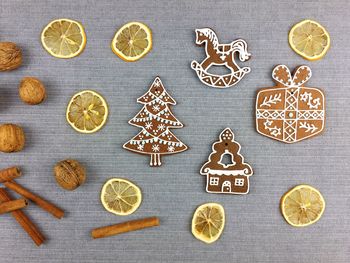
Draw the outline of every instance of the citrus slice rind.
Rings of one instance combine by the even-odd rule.
[[[140,188],[131,182],[127,180],[119,178],[112,178],[105,183],[101,191],[101,201],[103,205],[106,210],[117,215],[122,215],[122,216],[131,214],[137,210],[140,205],[142,200],[142,196]]]
[[[208,203],[202,205],[197,208],[193,216],[192,223],[192,234],[198,239],[208,244],[215,242],[221,235],[223,231],[225,223],[225,215],[224,208],[220,204],[216,203]]]
[[[93,133],[101,129],[104,125],[107,120],[108,114],[108,108],[107,104],[105,100],[101,95],[94,91],[90,90],[83,90],[83,91],[76,93],[71,99],[67,107],[66,116],[67,122],[77,131],[81,133]]]
[[[324,211],[325,207],[325,201],[323,197],[320,192],[316,189],[308,185],[298,185],[287,192],[282,196],[281,201],[281,211],[283,216],[287,222],[291,225],[295,227],[302,227],[310,225],[318,221],[321,217]]]
[[[311,20],[303,20],[293,26],[289,33],[289,43],[292,49],[298,54],[304,58],[308,60],[312,61],[320,59],[325,56],[330,47],[330,37],[327,31],[322,25],[315,21]]]
[[[120,28],[116,33],[112,41],[111,46],[112,51],[119,57],[123,60],[129,62],[133,62],[138,60],[145,56],[152,48],[152,33],[149,27],[142,23],[138,22],[129,22]]]
[[[86,36],[85,31],[81,23],[77,21],[69,19],[64,18],[62,19],[57,19],[50,22],[43,30],[41,34],[41,41],[44,48],[49,54],[57,58],[72,58],[78,56],[84,49],[86,45]]]

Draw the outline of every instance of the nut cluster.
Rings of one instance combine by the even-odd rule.
[[[31,105],[35,105],[40,103],[45,99],[46,95],[46,90],[43,84],[39,79],[32,77],[24,77],[21,82],[19,86],[19,95],[23,102],[24,102]]]
[[[58,162],[55,166],[54,169],[54,173],[57,183],[63,188],[67,190],[73,190],[75,189],[85,182],[86,176],[85,168],[81,165],[78,161],[70,159],[69,159]]]
[[[15,69],[19,67],[22,63],[22,54],[21,50],[15,43],[9,42],[0,42],[0,71],[7,71]]]

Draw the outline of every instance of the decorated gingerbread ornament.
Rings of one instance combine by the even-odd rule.
[[[245,67],[241,68],[235,61],[236,56],[242,62],[249,60],[251,54],[247,50],[247,44],[243,39],[238,39],[228,44],[220,44],[216,34],[211,28],[203,28],[201,29],[196,29],[196,44],[200,46],[205,45],[206,57],[202,62],[192,61],[191,68],[195,70],[200,81],[206,85],[216,88],[228,88],[238,83],[244,76],[246,74],[250,72],[250,67]],[[226,67],[232,72],[228,74],[222,75],[211,74],[208,70],[213,65]]]
[[[299,66],[295,71],[293,78],[288,68],[284,65],[278,65],[273,70],[272,77],[276,83],[275,87],[262,89],[257,93],[256,108],[256,126],[259,133],[270,138],[287,143],[294,143],[314,136],[322,132],[324,128],[325,118],[325,100],[323,92],[319,89],[306,87],[304,85],[312,76],[311,69],[307,66]]]
[[[176,105],[176,101],[167,93],[159,77],[156,77],[148,91],[136,101],[144,105],[144,106],[134,118],[129,121],[129,124],[139,127],[142,129],[136,136],[123,145],[123,148],[141,154],[151,155],[150,166],[161,166],[161,155],[168,155],[178,153],[187,150],[187,146],[178,139],[169,129],[172,128],[182,128],[183,124],[174,116],[170,109],[170,105]]]
[[[242,194],[247,194],[249,191],[249,177],[254,174],[250,165],[244,162],[244,158],[240,153],[241,145],[234,140],[234,134],[230,128],[227,128],[222,131],[219,137],[219,141],[215,142],[212,147],[212,152],[209,157],[207,162],[202,167],[200,171],[200,175],[206,175],[206,191],[209,193]],[[226,162],[224,162],[225,156],[228,157]]]

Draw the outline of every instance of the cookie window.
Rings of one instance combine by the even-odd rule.
[[[236,178],[234,184],[236,186],[244,186],[244,179],[240,178]]]
[[[215,178],[213,177],[211,178],[210,179],[210,185],[218,185],[219,183],[219,178]]]

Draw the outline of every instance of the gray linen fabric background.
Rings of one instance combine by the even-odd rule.
[[[306,262],[342,263],[350,262],[349,177],[350,73],[349,1],[196,1],[96,1],[62,0],[58,1],[0,0],[0,40],[17,42],[24,52],[24,65],[16,71],[0,73],[0,123],[12,122],[23,126],[27,137],[26,148],[20,153],[0,154],[0,168],[18,164],[23,170],[24,176],[17,181],[63,208],[67,215],[61,220],[57,220],[33,204],[25,209],[49,240],[38,249],[9,214],[0,217],[0,262],[282,262]],[[310,65],[313,75],[307,86],[323,88],[326,95],[327,118],[325,131],[322,135],[289,146],[259,135],[255,130],[254,107],[256,92],[259,88],[272,86],[271,71],[275,64],[286,63],[291,69],[302,64]],[[186,126],[172,131],[191,148],[183,153],[165,157],[161,168],[149,168],[149,158],[122,149],[122,144],[140,131],[127,123],[142,107],[135,100],[144,93],[158,74],[168,91],[179,103],[173,107],[174,113]],[[235,87],[222,90],[207,87],[200,82],[190,67],[191,60],[201,61],[204,57],[204,49],[195,45],[194,28],[211,27],[217,32],[220,42],[227,43],[237,38],[246,39],[253,58],[243,65],[251,66],[251,72]],[[211,151],[211,145],[226,126],[233,129],[236,139],[242,146],[242,153],[254,169],[250,194],[243,196],[209,194],[205,192],[205,178],[198,173]],[[324,215],[318,223],[306,228],[293,228],[285,222],[279,211],[279,199],[289,188],[302,183],[311,184],[322,192],[327,204]],[[108,122],[102,130],[92,135],[78,134],[65,121],[66,106],[72,94],[83,89],[92,89],[101,93],[108,101],[110,112]],[[51,57],[41,46],[40,35],[42,28],[53,19],[63,17],[71,18],[82,22],[86,29],[87,43],[85,51],[78,58],[63,60]],[[327,28],[331,36],[332,46],[325,58],[315,62],[306,61],[294,53],[288,45],[288,32],[292,25],[306,18],[316,19]],[[125,63],[113,54],[110,48],[110,42],[116,30],[125,23],[133,20],[146,22],[153,31],[153,50],[143,59],[135,63]],[[129,178],[142,188],[144,202],[135,213],[126,217],[116,216],[104,210],[100,202],[100,190],[104,182],[111,177]],[[215,244],[207,245],[195,239],[190,230],[192,215],[197,206],[207,202],[219,202],[225,207],[227,221],[223,235]],[[52,170],[55,163],[64,158],[76,158],[86,166],[88,175],[86,183],[74,192],[66,192],[56,184]],[[89,231],[93,228],[148,216],[158,216],[162,222],[160,227],[139,231],[99,240],[92,240]],[[28,75],[40,78],[47,85],[48,99],[39,106],[28,106],[21,102],[17,94],[17,88],[21,78]]]

